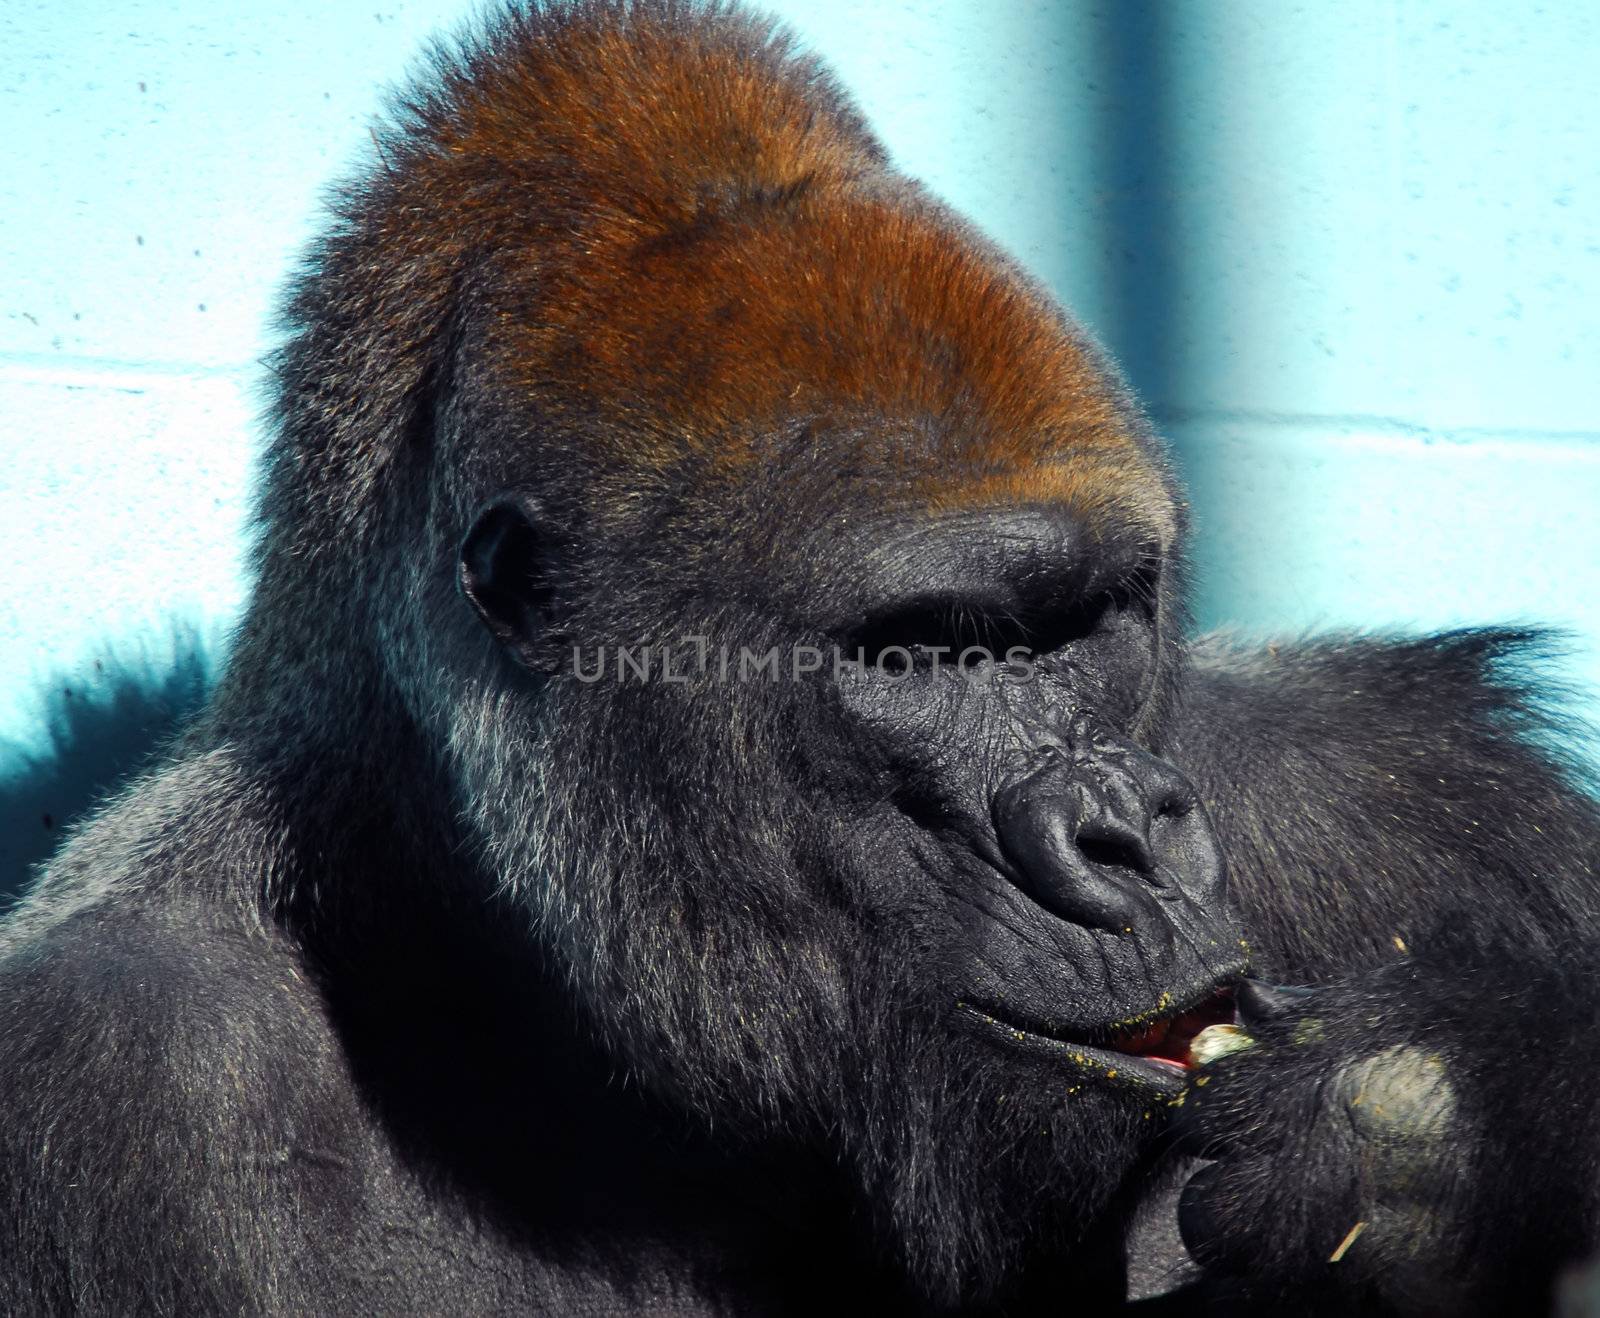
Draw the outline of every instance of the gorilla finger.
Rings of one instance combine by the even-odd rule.
[[[1302,1013],[1318,990],[1304,986],[1276,985],[1246,977],[1235,991],[1234,999],[1240,1023],[1248,1029],[1284,1020]]]
[[[1183,1188],[1178,1205],[1178,1223],[1180,1238],[1192,1258],[1207,1271],[1225,1273],[1243,1271],[1252,1252],[1251,1214],[1241,1191],[1251,1178],[1249,1170],[1241,1171],[1240,1164],[1214,1163],[1196,1173]]]

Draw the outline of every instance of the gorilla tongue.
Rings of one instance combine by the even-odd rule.
[[[1191,1041],[1203,1030],[1212,1025],[1234,1023],[1235,1009],[1232,992],[1220,989],[1199,1006],[1179,1016],[1153,1022],[1137,1030],[1116,1034],[1109,1041],[1109,1047],[1116,1051],[1190,1069],[1189,1052]]]

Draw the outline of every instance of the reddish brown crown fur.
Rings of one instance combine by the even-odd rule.
[[[677,23],[673,7],[596,3],[519,20],[518,38],[444,62],[441,86],[382,143],[389,169],[371,178],[349,211],[354,230],[328,246],[322,289],[341,262],[406,253],[384,305],[297,307],[300,318],[337,336],[340,321],[366,329],[333,347],[346,368],[291,382],[284,396],[324,409],[334,388],[356,395],[333,410],[358,417],[382,405],[366,381],[422,382],[464,272],[492,266],[493,306],[473,305],[485,354],[505,386],[524,392],[553,423],[577,415],[598,485],[623,496],[691,457],[713,478],[764,461],[778,422],[809,417],[816,443],[836,446],[839,469],[878,483],[881,497],[935,511],[988,504],[1061,503],[1089,522],[1106,512],[1142,527],[1154,546],[1171,544],[1176,514],[1135,412],[1098,355],[1035,284],[911,181],[897,174],[833,79],[762,20],[721,12],[712,23]],[[359,487],[378,479],[384,454],[327,453],[325,427],[317,435],[327,478],[344,469],[342,522]]]

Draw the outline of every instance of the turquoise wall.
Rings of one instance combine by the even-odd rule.
[[[1201,618],[1267,632],[1322,625],[1415,628],[1509,619],[1553,621],[1573,630],[1572,675],[1600,680],[1600,77],[1600,16],[1590,0],[1523,5],[1436,0],[1211,0],[866,4],[793,0],[777,5],[855,88],[897,158],[1037,270],[1115,351],[1172,439],[1194,486]],[[0,318],[0,521],[11,547],[0,595],[0,869],[43,852],[64,819],[194,698],[242,593],[238,549],[259,408],[257,363],[275,287],[307,231],[319,188],[367,147],[367,116],[428,34],[463,14],[458,0],[359,5],[112,0],[67,5],[17,2],[0,11],[4,313]]]

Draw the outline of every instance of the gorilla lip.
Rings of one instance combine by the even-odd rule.
[[[1003,1043],[1049,1053],[1102,1082],[1173,1091],[1179,1090],[1194,1067],[1188,1056],[1192,1040],[1210,1025],[1235,1023],[1236,1011],[1232,987],[1210,983],[1200,995],[1187,997],[1175,1010],[1142,1018],[1136,1027],[1088,1029],[1077,1037],[1047,1032],[1040,1025],[1010,1022],[998,1013],[972,1003],[962,1003],[963,1010]]]

